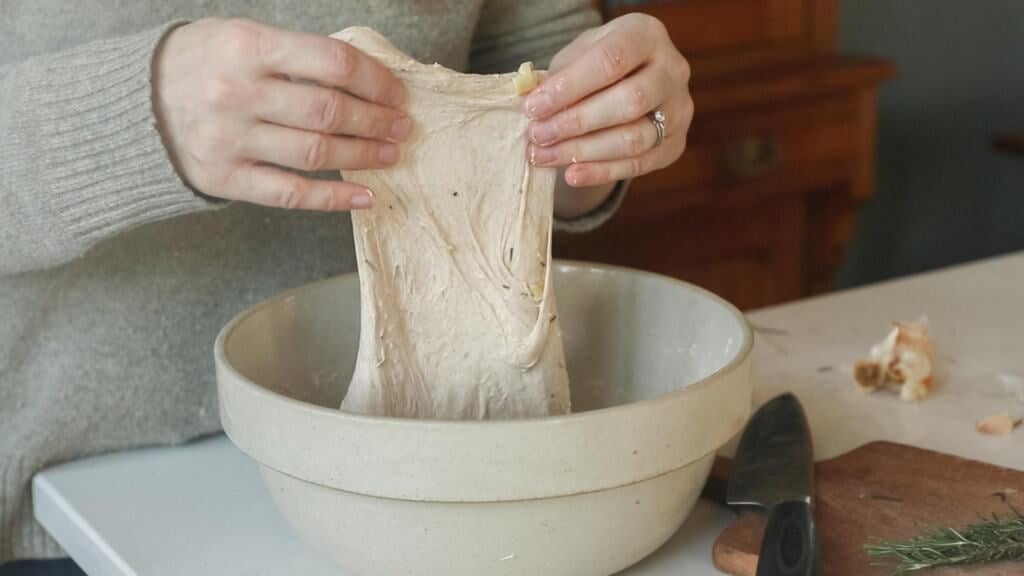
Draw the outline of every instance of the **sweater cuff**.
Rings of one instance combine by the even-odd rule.
[[[555,217],[554,229],[561,232],[580,233],[592,230],[602,225],[614,215],[623,201],[632,179],[618,181],[612,191],[602,204],[590,211],[578,217],[566,220]]]
[[[166,33],[185,22],[177,21],[131,36],[94,42],[55,58],[44,58],[40,66],[33,67],[27,85],[27,109],[22,110],[24,127],[35,135],[36,166],[58,227],[54,232],[83,247],[141,224],[185,213],[213,208],[217,205],[199,197],[184,184],[175,171],[157,128],[152,99],[152,76],[154,53]]]
[[[38,559],[68,556],[59,545],[34,518],[31,496],[31,479],[34,471],[25,456],[16,456],[6,461],[0,461],[0,566],[6,562],[21,559]]]

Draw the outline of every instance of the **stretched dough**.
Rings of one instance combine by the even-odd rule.
[[[470,75],[414,61],[370,28],[353,27],[334,35],[380,60],[404,82],[409,94],[407,109],[417,128],[403,147],[403,159],[390,169],[342,172],[346,180],[368,186],[377,195],[374,209],[352,213],[361,290],[361,333],[356,368],[341,409],[350,412],[401,417],[443,419],[502,419],[544,416],[569,412],[569,388],[549,263],[555,169],[532,167],[525,158],[527,121],[512,82],[513,75]]]

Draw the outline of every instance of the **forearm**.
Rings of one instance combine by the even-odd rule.
[[[97,242],[143,223],[210,207],[182,184],[170,163],[156,128],[152,108],[151,68],[154,50],[171,24],[131,36],[101,41],[0,68],[0,206],[0,274],[10,274],[57,265],[77,257]]]
[[[567,211],[563,203],[573,202],[572,195],[581,191],[577,188],[570,188],[560,192],[556,191],[554,228],[559,231],[577,233],[590,231],[602,225],[615,215],[628,191],[631,180],[624,180],[610,184],[596,187],[588,194],[588,204],[568,207],[578,211]]]
[[[609,183],[595,186],[583,187],[572,187],[565,180],[563,175],[564,171],[560,169],[555,192],[554,211],[556,217],[562,220],[571,220],[593,211],[603,204],[615,187],[617,183]]]

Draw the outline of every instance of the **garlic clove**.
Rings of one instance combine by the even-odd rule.
[[[1006,435],[1013,431],[1022,421],[1013,419],[1006,413],[1002,413],[987,417],[977,422],[976,427],[977,431],[982,434],[995,436],[1002,435]]]

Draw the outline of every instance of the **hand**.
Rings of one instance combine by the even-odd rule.
[[[394,164],[400,158],[397,143],[407,139],[413,127],[409,118],[398,109],[407,97],[400,81],[375,60],[340,40],[284,30],[250,21],[213,19],[198,20],[169,33],[155,58],[154,101],[160,131],[180,177],[200,192],[210,196],[278,207],[323,210],[342,210],[372,207],[374,194],[366,188],[352,183],[311,179],[271,165],[307,171],[378,168]]]
[[[532,120],[528,128],[528,156],[535,165],[565,167],[565,182],[574,187],[599,187],[607,192],[608,183],[645,174],[673,163],[683,152],[694,108],[688,89],[689,65],[673,44],[663,24],[655,18],[641,14],[628,14],[584,33],[558,53],[552,60],[547,76],[524,101],[525,112]],[[666,114],[666,137],[660,146],[655,147],[657,130],[646,114],[659,109]]]

